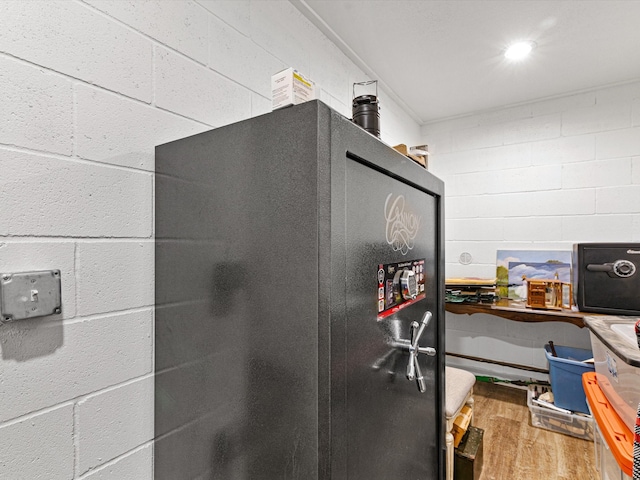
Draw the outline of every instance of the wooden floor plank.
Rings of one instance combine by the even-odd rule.
[[[597,480],[601,477],[595,468],[594,446],[592,442],[540,428],[531,425],[526,391],[499,384],[477,382],[474,388],[474,425],[484,430],[483,445],[483,466],[480,480],[504,480],[534,478],[549,480]]]

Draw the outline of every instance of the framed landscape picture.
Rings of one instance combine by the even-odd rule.
[[[514,300],[525,300],[527,287],[524,278],[550,280],[557,279],[566,283],[571,283],[571,251],[539,250],[497,250],[497,259],[496,287],[501,298],[508,298]]]

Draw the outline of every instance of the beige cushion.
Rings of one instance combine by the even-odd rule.
[[[445,414],[447,419],[452,418],[459,410],[462,406],[467,396],[473,387],[476,380],[474,375],[467,371],[456,368],[445,366],[445,385],[446,403]]]

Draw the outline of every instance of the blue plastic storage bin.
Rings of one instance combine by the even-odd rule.
[[[552,356],[548,343],[544,348],[550,367],[550,381],[554,399],[554,405],[571,411],[584,413],[588,414],[589,412],[586,402],[586,396],[582,384],[582,374],[595,371],[595,366],[591,363],[583,363],[583,361],[592,358],[593,354],[591,350],[554,345],[557,357]]]

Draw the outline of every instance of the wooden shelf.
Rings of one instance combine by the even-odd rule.
[[[515,302],[507,300],[502,300],[494,304],[445,303],[445,310],[452,313],[459,314],[466,314],[470,315],[478,313],[483,313],[502,317],[510,320],[524,322],[564,322],[573,324],[581,328],[585,326],[583,319],[585,314],[581,312],[576,312],[569,310],[542,310],[526,308],[522,302]],[[586,315],[594,315],[590,313]]]

